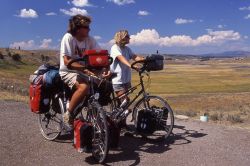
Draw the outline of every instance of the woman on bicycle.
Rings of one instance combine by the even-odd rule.
[[[67,66],[71,60],[82,57],[85,50],[96,49],[100,49],[100,47],[97,43],[95,39],[89,35],[90,28],[89,27],[91,20],[89,17],[81,15],[74,15],[69,21],[68,31],[63,37],[61,41],[60,56],[60,68],[59,73],[62,79],[70,88],[75,90],[71,98],[67,111],[64,115],[64,122],[70,126],[71,126],[73,122],[72,113],[76,107],[84,98],[88,92],[88,84],[87,77],[85,78],[74,72],[70,72]],[[84,73],[88,75],[94,75],[96,74],[85,68],[85,64],[76,62],[71,64],[71,70],[76,70]],[[103,73],[104,77],[109,75],[111,72],[107,72]]]
[[[112,73],[116,73],[116,75],[112,80],[113,88],[117,96],[121,95],[131,87],[131,65],[129,61],[132,59],[136,61],[144,59],[144,58],[133,53],[131,49],[127,46],[125,45],[129,44],[130,37],[128,31],[126,30],[121,30],[117,32],[116,33],[114,37],[115,43],[111,48],[110,54],[113,59],[113,63],[111,64],[110,69]],[[120,102],[122,103],[126,101],[129,101],[129,99],[126,95]],[[123,122],[124,127],[126,127],[126,121]]]

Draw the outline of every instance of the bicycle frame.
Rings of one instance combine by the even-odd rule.
[[[147,97],[148,95],[148,94],[145,90],[144,82],[143,81],[143,76],[144,78],[143,74],[142,76],[143,72],[139,72],[140,83],[139,83],[136,85],[128,89],[127,91],[120,95],[116,97],[115,96],[114,91],[112,94],[112,103],[114,107],[115,108],[119,108],[119,103],[120,99],[121,99],[126,96],[127,96],[135,91],[138,87],[139,86],[141,86],[141,89],[132,100],[131,100],[123,107],[123,111],[129,108],[135,101],[138,97],[142,95],[142,99]],[[147,107],[147,105],[144,106]],[[147,73],[146,75],[148,75]]]

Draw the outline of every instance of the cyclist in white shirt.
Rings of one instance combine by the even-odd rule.
[[[82,77],[78,74],[74,72],[70,72],[67,66],[72,59],[75,59],[83,56],[83,52],[86,50],[95,49],[101,49],[94,38],[89,35],[90,28],[89,27],[91,20],[89,17],[81,15],[74,15],[69,21],[68,31],[63,37],[61,42],[60,55],[60,68],[59,73],[62,79],[71,89],[75,89],[70,101],[68,110],[64,115],[64,120],[70,127],[73,123],[72,112],[76,107],[84,98],[88,92],[88,86],[87,79]],[[91,70],[86,69],[84,64],[79,62],[74,62],[76,63],[72,63],[70,70],[75,70],[80,71],[88,75],[96,75]],[[107,72],[103,73],[104,77],[109,75],[111,72]]]
[[[128,31],[126,30],[121,30],[116,33],[114,37],[115,43],[111,48],[110,54],[113,59],[113,63],[111,64],[110,69],[112,73],[116,73],[116,78],[115,76],[112,80],[113,88],[117,96],[121,95],[131,87],[131,65],[129,61],[132,59],[136,61],[144,59],[144,58],[133,53],[131,49],[127,46],[125,45],[129,44],[130,37]],[[126,99],[128,102],[129,98],[127,97],[123,99],[124,100]]]

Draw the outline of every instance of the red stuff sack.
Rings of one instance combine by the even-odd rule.
[[[35,76],[35,77],[31,83],[30,86],[29,90],[30,100],[30,107],[32,112],[37,114],[44,113],[48,111],[49,111],[50,107],[50,98],[45,94],[45,90],[43,82],[43,75],[36,75],[38,76],[32,75]]]
[[[77,150],[79,152],[84,152],[84,151],[92,149],[92,126],[88,123],[82,120],[78,119],[74,120],[74,146]]]
[[[108,51],[109,50],[86,50],[84,53],[84,58],[86,58],[86,67],[91,69],[95,69],[108,68],[109,66],[112,62],[112,58],[109,56]]]

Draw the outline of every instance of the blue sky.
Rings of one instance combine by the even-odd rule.
[[[172,53],[195,54],[213,53],[227,51],[239,50],[250,51],[250,0],[1,0],[0,13],[1,26],[0,31],[0,47],[16,47],[20,46],[24,49],[59,49],[60,41],[67,29],[68,19],[73,15],[79,13],[89,15],[92,19],[91,30],[90,34],[95,37],[100,45],[104,48],[109,49],[112,44],[112,39],[116,31],[123,29],[127,29],[131,36],[131,41],[130,46],[136,53],[153,53],[158,50],[162,53]]]

